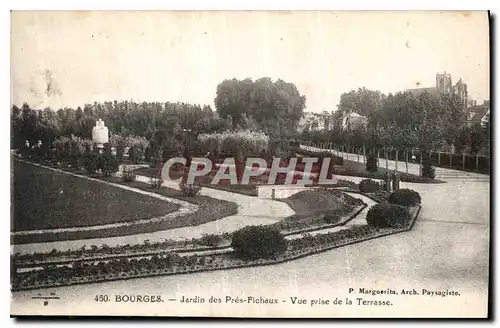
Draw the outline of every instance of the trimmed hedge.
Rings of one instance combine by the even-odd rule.
[[[432,165],[430,160],[424,160],[422,164],[422,168],[421,175],[423,177],[434,179],[435,177],[435,169]]]
[[[398,205],[392,204],[383,203],[379,203],[371,207],[367,214],[366,218],[368,225],[373,227],[380,228],[401,228],[407,225],[411,221],[411,217],[406,207]]]
[[[231,246],[235,252],[240,258],[247,259],[251,259],[268,258],[276,256],[283,253],[287,247],[287,241],[277,228],[260,225],[258,226],[247,226],[233,233]]]
[[[376,192],[380,190],[380,185],[377,181],[369,179],[364,179],[360,181],[359,186],[359,190],[362,192],[368,193],[372,193]]]
[[[391,204],[394,204],[404,206],[413,206],[421,203],[421,197],[418,192],[415,191],[410,189],[399,189],[390,194],[389,199],[388,199]]]
[[[377,162],[377,157],[373,154],[368,154],[366,157],[366,171],[371,172],[376,172],[378,171]]]

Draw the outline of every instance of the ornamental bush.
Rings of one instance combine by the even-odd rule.
[[[152,188],[156,189],[161,187],[164,181],[163,180],[163,179],[156,177],[150,177],[149,181],[149,185],[151,189]]]
[[[100,155],[99,163],[99,167],[102,171],[105,176],[110,176],[114,173],[118,171],[119,167],[119,162],[117,157],[112,155],[111,154],[107,152],[102,152],[104,153]]]
[[[409,213],[406,207],[398,205],[385,203],[380,203],[371,207],[368,212],[366,218],[368,225],[373,227],[380,228],[400,228],[406,226],[410,222],[411,218]]]
[[[88,151],[83,155],[82,160],[82,164],[85,169],[89,174],[93,174],[96,173],[99,168],[99,164],[100,158],[99,153],[95,151]]]
[[[283,253],[287,247],[287,242],[284,236],[276,228],[267,226],[260,225],[258,226],[247,226],[233,233],[231,246],[239,258],[251,260],[262,258],[267,258],[274,257]]]
[[[136,175],[134,170],[126,166],[123,167],[123,171],[122,180],[125,182],[132,182],[136,180]]]
[[[389,199],[388,199],[391,204],[394,204],[404,206],[413,206],[421,203],[421,197],[418,192],[415,191],[410,189],[399,189],[390,194]]]
[[[424,160],[422,164],[421,176],[424,177],[432,179],[436,178],[435,177],[435,168],[431,165],[431,161],[429,160]]]
[[[222,243],[223,239],[224,238],[220,235],[210,234],[205,234],[199,239],[198,243],[205,246],[210,246],[214,247],[218,246]]]
[[[378,191],[379,189],[380,191],[380,185],[377,181],[370,179],[364,179],[360,181],[359,186],[359,190],[362,192],[369,193],[373,193]]]
[[[201,189],[201,186],[196,184],[188,184],[184,182],[181,182],[179,185],[181,191],[183,195],[189,197],[193,197],[197,195]]]
[[[371,172],[376,172],[378,171],[377,164],[377,156],[376,158],[375,154],[368,154],[366,157],[366,171]]]
[[[264,132],[246,130],[244,131],[225,131],[221,133],[203,134],[198,135],[197,139],[200,149],[204,153],[226,153],[234,155],[239,151],[241,152],[243,156],[254,156],[260,154],[263,150],[267,150],[269,143],[269,137]]]

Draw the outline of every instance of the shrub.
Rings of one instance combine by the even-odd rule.
[[[222,236],[213,234],[204,234],[200,239],[198,243],[205,246],[210,246],[214,247],[217,246],[221,244],[223,240]]]
[[[362,192],[369,193],[373,193],[378,191],[379,189],[380,191],[380,185],[377,181],[369,179],[364,179],[360,181],[359,186],[359,190]]]
[[[189,197],[193,197],[197,195],[201,189],[201,186],[196,184],[188,184],[184,182],[179,183],[180,189],[183,195]]]
[[[356,186],[356,183],[350,180],[338,179],[337,180],[337,184],[336,182],[335,187],[351,187]]]
[[[366,171],[371,172],[376,172],[378,171],[377,164],[377,156],[376,158],[375,154],[368,154],[366,157]]]
[[[111,154],[107,152],[102,152],[104,153],[100,155],[99,166],[105,176],[109,176],[118,171],[119,167],[119,162],[117,157],[112,155]]]
[[[151,147],[147,147],[145,150],[145,155],[144,153],[145,158],[145,162],[150,163],[151,161],[152,155],[153,157],[153,152]]]
[[[436,178],[435,177],[435,168],[431,165],[431,161],[429,160],[424,160],[422,164],[421,176],[424,177],[432,179]]]
[[[123,172],[122,179],[124,182],[132,182],[136,180],[136,175],[134,170],[128,168],[128,166],[124,166],[123,168]]]
[[[245,259],[254,259],[274,257],[284,252],[287,247],[287,242],[284,236],[275,228],[261,225],[259,226],[247,226],[237,231],[233,234],[231,246],[239,257]]]
[[[150,177],[149,182],[150,188],[160,188],[164,182],[163,179],[154,177]]]
[[[130,163],[136,164],[138,162],[138,158],[136,149],[133,145],[132,147],[130,147],[128,152],[129,158]]]
[[[403,206],[413,206],[421,203],[421,197],[418,192],[415,191],[410,189],[399,189],[390,194],[389,199],[388,199],[390,203]]]
[[[403,206],[385,203],[380,203],[371,207],[368,212],[366,218],[368,225],[378,228],[398,228],[406,226],[409,222],[411,218],[407,208]]]
[[[153,157],[151,157],[150,164],[148,165],[152,168],[157,168],[161,166],[162,166],[163,162],[161,157],[157,156]]]
[[[266,150],[268,148],[269,138],[265,133],[254,131],[246,130],[244,131],[225,131],[221,133],[203,134],[198,135],[197,139],[200,149],[204,153],[210,152],[213,153],[228,153],[234,155],[238,150],[245,156],[252,156],[260,154],[262,150]]]
[[[85,153],[82,159],[82,162],[83,166],[88,173],[92,174],[96,173],[99,168],[99,165],[100,157],[98,153],[93,151],[90,151]]]

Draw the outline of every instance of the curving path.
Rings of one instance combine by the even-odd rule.
[[[463,171],[440,167],[435,167],[436,179],[446,181],[468,180],[473,181],[489,181],[490,177],[489,175],[471,172]],[[309,146],[301,145],[301,148],[312,151],[328,151],[335,154],[340,157],[353,161],[364,163],[364,156],[359,154],[359,161],[358,158],[358,154],[350,153],[343,153],[333,149],[323,149]],[[406,172],[406,163],[403,161],[387,160],[387,169],[392,170],[396,169],[402,172]],[[419,164],[408,163],[408,173],[412,174],[419,175],[420,169]],[[380,159],[380,167],[386,168],[386,160],[381,158]]]
[[[100,246],[105,244],[111,247],[126,244],[141,244],[146,240],[153,242],[159,242],[166,239],[179,240],[198,238],[205,234],[215,234],[234,231],[248,225],[272,224],[295,213],[286,203],[274,200],[264,199],[203,187],[199,194],[206,196],[236,203],[238,207],[238,213],[219,220],[206,223],[201,225],[184,227],[174,229],[157,231],[152,233],[146,233],[116,237],[86,239],[11,245],[11,253],[27,254],[37,252],[49,252],[54,249],[61,251],[75,250],[92,245]],[[94,180],[111,185],[144,194],[153,195],[158,198],[184,205],[181,209],[160,218],[153,218],[149,220],[167,219],[172,215],[181,215],[198,210],[197,206],[190,203],[133,188],[83,176],[61,170],[49,168],[62,173],[72,175],[82,178]],[[176,189],[180,189],[177,184],[166,181],[162,186]],[[148,183],[150,178],[143,176],[137,176],[137,181]]]

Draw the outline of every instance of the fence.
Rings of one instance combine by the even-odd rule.
[[[449,152],[431,151],[429,159],[433,166],[452,169],[486,174],[490,174],[490,156],[482,155],[458,154],[450,154]],[[318,143],[308,141],[301,143],[305,145],[322,149],[330,149],[334,150],[335,154],[346,159],[365,163],[365,157],[362,155],[368,151],[360,147],[348,146],[340,146],[326,142]],[[415,163],[420,163],[420,158],[421,154],[419,150],[398,150],[389,148],[378,150],[378,158],[398,161],[403,162],[407,161],[411,162],[411,156],[416,155]]]

